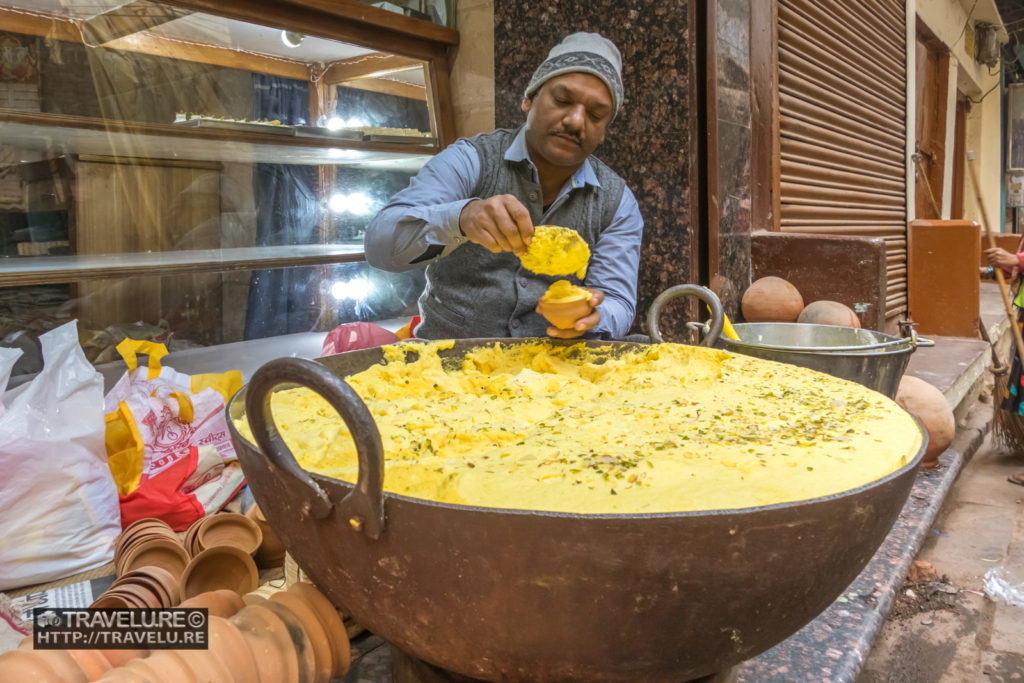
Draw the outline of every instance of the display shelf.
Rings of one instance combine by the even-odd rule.
[[[166,276],[197,273],[280,268],[364,261],[362,245],[292,245],[158,252],[32,257],[14,257],[0,258],[0,286],[24,286],[143,276]]]
[[[338,165],[418,169],[428,158],[439,150],[436,140],[426,138],[419,144],[345,140],[334,137],[284,136],[267,133],[122,121],[56,114],[28,113],[0,108],[0,143],[42,152],[99,155],[125,159],[139,158],[246,163],[278,163],[308,165]]]

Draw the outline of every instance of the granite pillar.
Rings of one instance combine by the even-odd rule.
[[[695,281],[691,266],[691,251],[696,233],[692,224],[691,117],[693,113],[692,53],[689,0],[667,3],[654,0],[494,0],[495,119],[497,127],[518,127],[525,119],[520,107],[524,90],[534,69],[564,36],[575,31],[599,32],[617,44],[623,56],[624,109],[608,129],[606,139],[594,154],[622,175],[636,196],[645,222],[639,279],[639,297],[634,331],[646,331],[646,314],[653,299],[668,286]],[[668,309],[659,326],[666,333],[684,329],[685,316]]]

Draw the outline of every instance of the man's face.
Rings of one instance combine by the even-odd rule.
[[[532,96],[523,99],[522,108],[527,114],[525,133],[528,148],[536,163],[546,163],[554,166],[578,168],[604,139],[606,128],[612,117],[613,105],[611,94],[603,81],[592,74],[581,72],[574,72],[552,78],[544,83]]]

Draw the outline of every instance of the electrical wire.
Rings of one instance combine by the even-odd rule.
[[[997,82],[977,100],[975,100],[969,96],[967,97],[968,101],[974,104],[979,104],[994,90],[1001,84],[997,79]]]
[[[952,45],[956,45],[963,37],[969,24],[978,3],[978,0],[975,1],[966,19],[963,27],[960,34],[957,39]]]

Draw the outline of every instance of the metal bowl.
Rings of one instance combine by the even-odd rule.
[[[812,500],[746,509],[651,514],[585,515],[487,508],[439,503],[383,492],[384,458],[379,434],[367,408],[342,378],[382,361],[381,349],[367,349],[310,361],[288,358],[267,362],[228,404],[232,436],[255,500],[298,564],[340,609],[400,650],[434,666],[466,676],[493,681],[683,681],[723,671],[783,641],[828,607],[861,571],[884,539],[909,494],[925,445],[900,470],[856,489]],[[359,475],[355,485],[302,470],[277,433],[270,411],[271,393],[278,387],[304,385],[323,395],[346,421],[358,447]],[[458,359],[473,347],[497,341],[511,345],[535,340],[460,339],[446,354]],[[232,420],[248,418],[256,444],[238,434]],[[613,342],[586,342],[625,350],[635,345]]]
[[[693,323],[704,334],[702,344],[763,359],[793,364],[859,383],[894,399],[899,385],[913,352],[920,346],[935,346],[931,340],[918,337],[911,327],[907,337],[899,337],[872,330],[820,324],[763,322],[759,323],[735,323],[733,327],[739,340],[720,336],[724,321],[724,313],[716,295],[708,289],[695,285],[680,285],[668,289],[656,298],[649,311],[648,324],[654,341],[663,342],[657,323],[665,305],[671,300],[685,296],[694,296],[704,301],[711,311],[711,320],[705,325]]]

